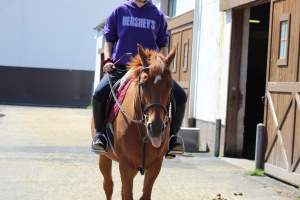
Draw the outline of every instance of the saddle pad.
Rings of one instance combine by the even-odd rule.
[[[117,90],[116,95],[119,103],[122,104],[123,101],[127,91],[132,81],[133,80],[128,80],[128,81],[120,85],[120,86]],[[109,113],[107,122],[110,123],[112,123],[116,117],[119,111],[119,108],[117,104],[115,102],[112,108]]]

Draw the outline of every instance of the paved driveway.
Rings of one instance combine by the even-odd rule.
[[[100,200],[105,199],[101,184],[102,180],[97,165],[97,156],[89,152],[90,137],[89,132],[90,110],[85,109],[46,108],[32,107],[0,106],[0,200]],[[247,175],[245,170],[234,166],[222,160],[211,157],[207,155],[199,154],[192,157],[181,157],[174,160],[165,161],[160,175],[154,187],[153,200],[211,200],[219,194],[229,200],[296,200],[300,194],[295,188],[286,185],[267,177],[251,177]],[[115,183],[114,199],[120,199],[120,181],[116,164],[114,164],[113,175]],[[139,174],[135,179],[134,192],[135,200],[141,195],[142,185],[142,178]]]

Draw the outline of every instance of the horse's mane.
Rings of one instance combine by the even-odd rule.
[[[154,77],[157,75],[162,75],[163,73],[171,77],[171,73],[170,69],[167,66],[166,67],[164,62],[165,58],[162,54],[158,52],[153,50],[145,49],[145,54],[147,57],[150,64],[149,71],[149,78]],[[140,56],[138,53],[136,56],[132,58],[130,62],[128,64],[128,68],[131,73],[131,78],[133,79],[137,79],[142,71],[143,67],[142,61]]]

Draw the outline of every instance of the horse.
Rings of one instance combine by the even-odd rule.
[[[100,155],[99,163],[99,167],[104,179],[103,186],[107,200],[111,200],[113,191],[112,168],[112,161],[117,161],[119,164],[119,170],[122,184],[121,193],[122,200],[133,200],[133,181],[138,172],[145,173],[144,179],[143,192],[140,200],[150,200],[153,186],[156,179],[160,172],[162,166],[164,155],[167,154],[170,134],[170,124],[171,118],[170,113],[171,91],[173,82],[170,69],[170,65],[175,56],[175,49],[172,49],[166,57],[156,51],[145,49],[140,45],[138,45],[138,54],[128,63],[128,72],[132,81],[121,104],[122,110],[119,111],[113,123],[114,136],[113,143],[105,154]],[[96,134],[92,123],[92,135]]]

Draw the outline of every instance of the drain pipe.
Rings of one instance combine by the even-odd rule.
[[[215,144],[214,155],[215,157],[219,157],[220,151],[220,144],[221,128],[221,119],[217,119],[216,121],[215,136]]]

